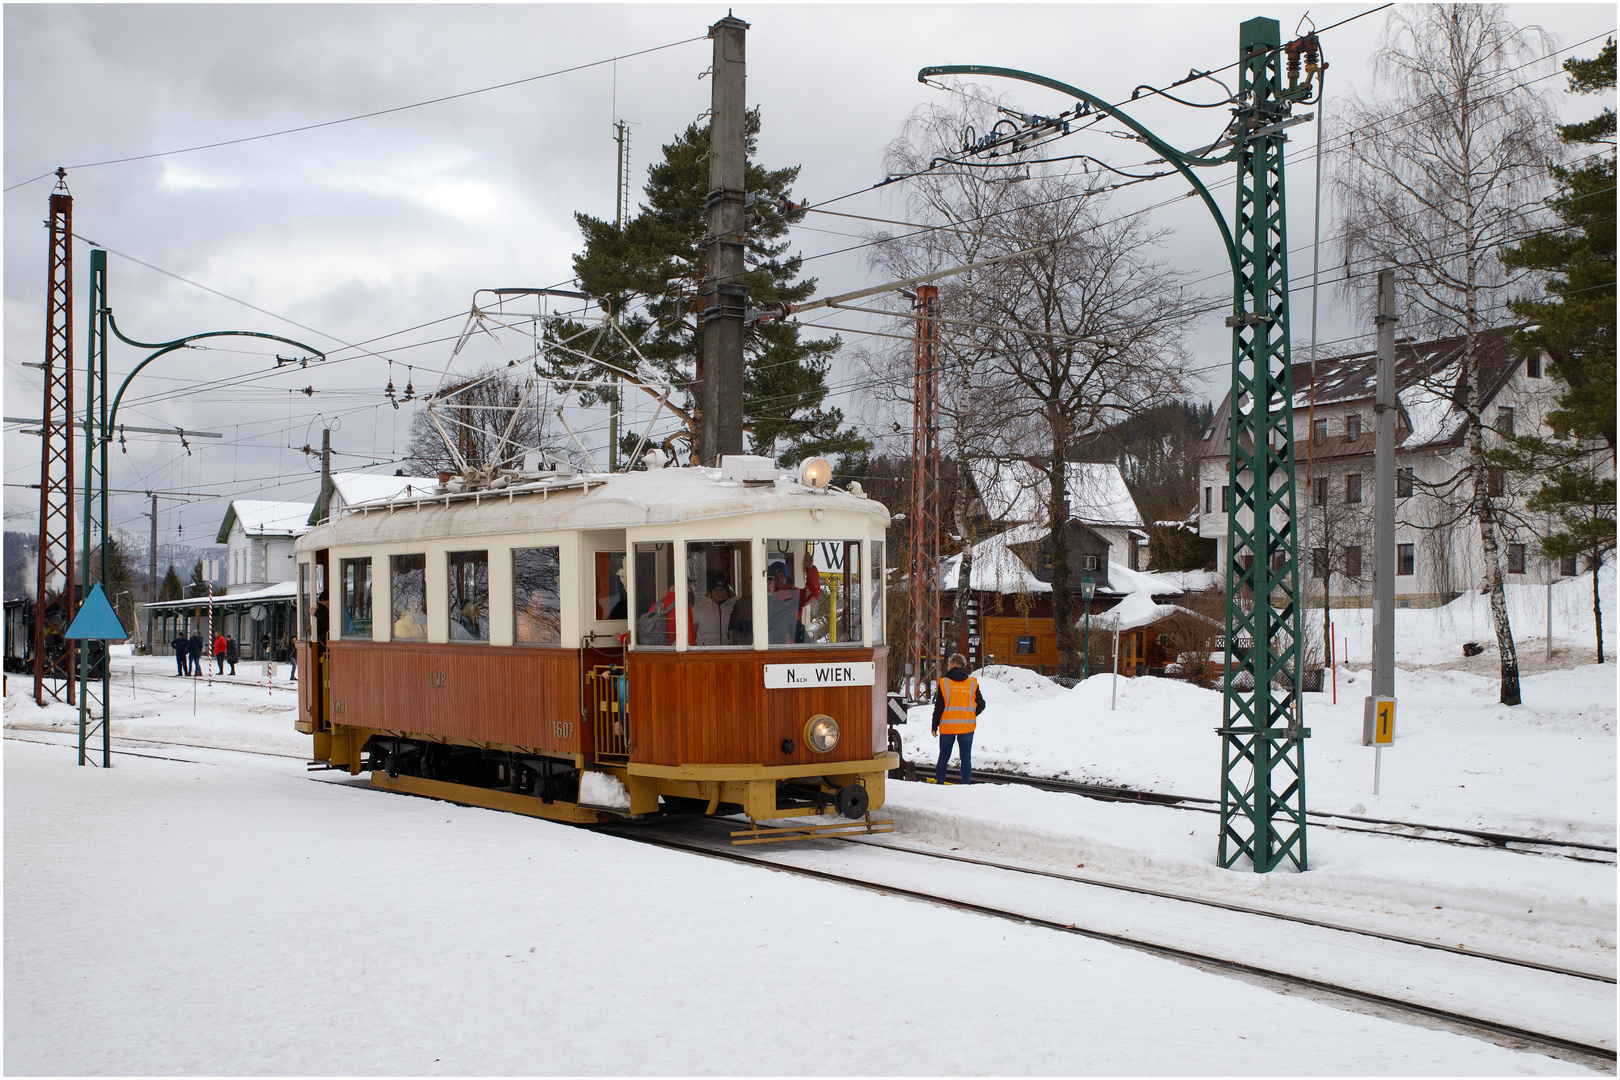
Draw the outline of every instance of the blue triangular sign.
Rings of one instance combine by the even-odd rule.
[[[128,639],[128,634],[106,597],[101,584],[95,583],[64,636],[70,639],[84,639],[122,641]]]

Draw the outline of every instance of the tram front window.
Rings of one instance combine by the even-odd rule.
[[[560,642],[560,606],[559,597],[560,575],[559,547],[551,547],[514,549],[514,585],[515,641],[521,644],[556,644]]]
[[[688,642],[694,647],[752,646],[753,642],[752,606],[752,543],[744,540],[689,542],[686,546],[688,594],[697,597],[692,603]]]
[[[449,579],[449,638],[453,641],[476,641],[487,642],[489,638],[489,584],[487,551],[450,552],[448,557]]]
[[[676,607],[674,545],[670,542],[635,543],[635,643],[637,647],[669,647],[675,644]]]
[[[340,586],[342,609],[341,634],[342,638],[370,638],[372,633],[372,567],[370,558],[342,560],[340,564]]]
[[[844,541],[767,539],[766,544],[768,643],[771,648],[819,644],[861,644],[862,638],[863,603],[860,541]]]
[[[596,620],[601,621],[623,620],[628,617],[625,552],[597,551],[595,555],[595,592]]]
[[[871,553],[870,561],[871,579],[868,587],[870,594],[871,637],[873,645],[881,645],[885,643],[886,621],[884,607],[885,577],[884,546],[883,541],[872,541],[870,545]]]
[[[391,597],[392,641],[426,641],[425,612],[425,582],[426,556],[422,554],[396,555],[391,557]]]

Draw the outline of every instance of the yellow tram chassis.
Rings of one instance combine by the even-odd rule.
[[[607,815],[561,800],[545,803],[540,798],[497,789],[482,788],[403,775],[391,777],[384,771],[374,770],[371,775],[371,785],[377,788],[434,798],[457,804],[474,806],[576,824],[594,824],[606,819]]]
[[[898,767],[898,755],[890,751],[868,761],[848,761],[816,765],[772,766],[725,764],[697,764],[666,766],[632,763],[624,767],[628,787],[635,793],[637,779],[655,779],[657,794],[705,800],[707,813],[714,813],[721,802],[740,805],[747,816],[755,820],[806,817],[805,808],[777,809],[777,786],[782,780],[823,779],[833,789],[861,781],[867,789],[872,808],[884,805],[886,772]],[[608,769],[619,775],[620,769]]]

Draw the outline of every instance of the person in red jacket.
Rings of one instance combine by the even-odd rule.
[[[216,674],[223,674],[225,669],[225,658],[227,650],[227,644],[225,636],[221,633],[216,635],[213,644],[213,652],[216,665]]]
[[[966,658],[960,653],[950,655],[946,675],[937,682],[931,731],[939,737],[940,746],[936,769],[936,783],[943,785],[953,744],[960,748],[961,784],[969,785],[971,777],[971,751],[977,715],[985,709],[985,702],[974,678],[969,675]]]

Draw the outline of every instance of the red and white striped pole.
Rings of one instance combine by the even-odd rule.
[[[205,641],[205,653],[210,660],[214,659],[215,652],[214,645],[214,616],[212,586],[211,581],[206,582],[208,593],[208,629]],[[211,685],[212,670],[208,668],[208,685]]]

